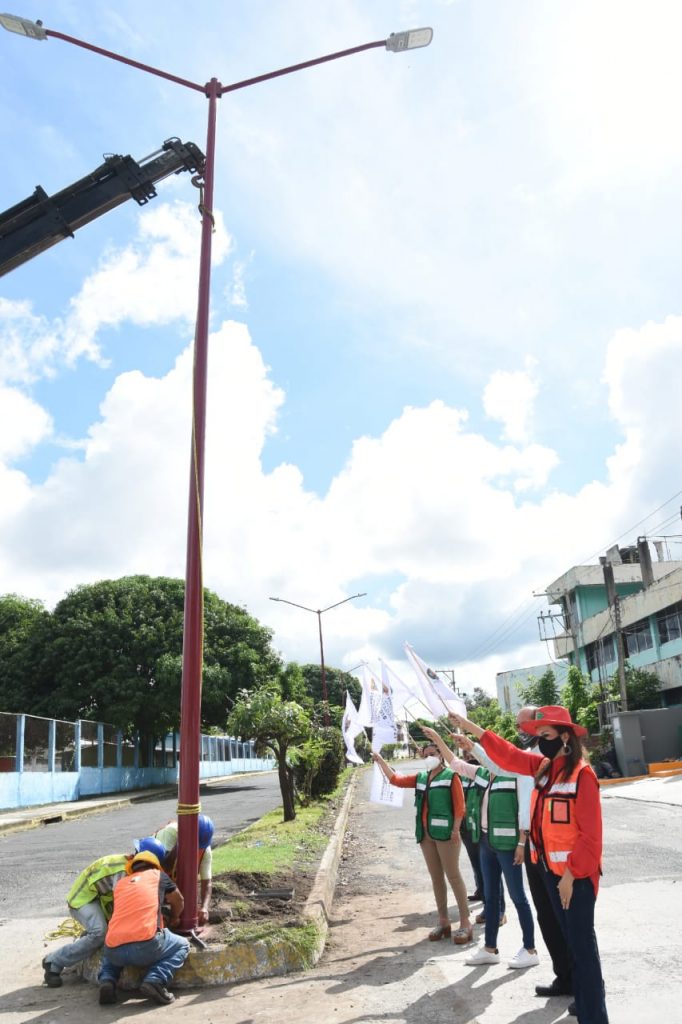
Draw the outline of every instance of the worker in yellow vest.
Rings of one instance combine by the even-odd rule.
[[[109,855],[99,858],[83,870],[76,879],[67,896],[67,903],[70,914],[84,930],[83,934],[73,942],[69,943],[46,955],[42,962],[45,983],[52,989],[63,985],[62,971],[79,963],[102,946],[113,909],[113,890],[118,881],[125,876],[135,853]],[[151,836],[136,842],[135,850],[151,852],[163,857],[163,845]]]
[[[174,933],[164,926],[161,906],[165,903],[170,909],[170,925],[177,925],[184,905],[183,897],[176,885],[161,869],[160,861],[152,852],[140,852],[131,859],[130,872],[115,885],[113,895],[113,912],[106,936],[99,976],[99,1004],[104,1005],[116,1003],[116,986],[123,968],[129,965],[144,967],[145,971],[140,990],[159,1005],[173,1003],[174,997],[167,987],[176,972],[185,961],[189,952],[189,942],[185,937]]]

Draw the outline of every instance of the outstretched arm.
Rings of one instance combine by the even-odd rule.
[[[435,730],[425,726],[421,726],[421,730],[430,741],[436,745],[444,760],[447,764],[453,758],[454,754],[447,746],[442,738]]]
[[[448,716],[449,720],[455,727],[476,737],[480,738],[484,731],[481,727],[462,716],[449,712]]]

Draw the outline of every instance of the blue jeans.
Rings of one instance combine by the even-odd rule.
[[[142,981],[166,985],[185,961],[189,952],[189,940],[164,928],[158,931],[154,937],[145,941],[133,942],[114,947],[104,945],[101,968],[98,978],[100,984],[106,981],[117,982],[124,967],[130,965],[148,968]]]
[[[53,952],[46,955],[45,959],[49,962],[51,970],[56,973],[60,973],[66,968],[71,967],[85,959],[102,946],[105,940],[108,923],[98,899],[97,899],[77,909],[69,908],[70,915],[85,929],[84,934],[74,941],[63,946]]]
[[[499,929],[499,915],[501,880],[502,874],[506,883],[510,899],[514,903],[522,930],[523,944],[526,949],[534,949],[534,923],[531,908],[524,891],[522,865],[513,865],[514,851],[497,851],[490,846],[487,833],[482,831],[480,843],[481,868],[484,881],[485,905],[485,945],[490,948],[497,948],[497,937]]]
[[[572,981],[579,1024],[608,1024],[604,986],[601,969],[601,965],[594,925],[594,911],[596,899],[593,885],[589,878],[575,879],[570,905],[567,910],[562,907],[558,889],[560,877],[543,868],[543,878],[556,915],[563,930],[572,958]]]

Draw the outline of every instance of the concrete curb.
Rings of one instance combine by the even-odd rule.
[[[359,776],[357,772],[351,777],[344,799],[303,911],[304,926],[308,925],[315,932],[314,948],[311,956],[309,943],[304,948],[298,947],[293,932],[291,942],[277,936],[271,938],[202,950],[192,947],[187,961],[174,977],[173,988],[192,988],[231,984],[305,970],[317,963],[324,949],[345,833],[353,797]],[[96,953],[82,964],[82,976],[89,981],[96,982],[100,963],[100,954]],[[125,989],[138,988],[142,973],[136,969],[126,968],[121,977],[120,988]]]

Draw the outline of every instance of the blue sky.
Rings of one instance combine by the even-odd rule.
[[[494,672],[548,660],[534,618],[544,605],[531,597],[578,560],[597,552],[680,490],[680,352],[682,348],[678,271],[682,145],[674,128],[682,76],[675,48],[682,18],[676,3],[469,0],[206,2],[198,20],[183,2],[167,2],[159,20],[131,2],[55,2],[46,11],[30,6],[12,12],[200,83],[215,75],[225,84],[424,24],[435,29],[431,47],[400,56],[376,50],[225,96],[219,104],[206,499],[206,581],[271,625],[286,658],[316,659],[315,621],[267,600],[273,594],[318,608],[362,589],[368,596],[329,614],[324,640],[331,662],[349,667],[382,656],[399,668],[405,639],[427,660],[455,669],[463,686],[494,684]],[[188,174],[165,182],[146,209],[128,203],[0,280],[0,588],[53,602],[78,583],[135,572],[182,574],[188,455],[188,354],[195,308],[199,220]],[[95,168],[106,151],[144,157],[173,134],[204,147],[207,103],[201,96],[53,39],[39,43],[0,34],[1,210],[19,201],[40,184],[51,194]],[[657,532],[667,509],[636,530]]]

